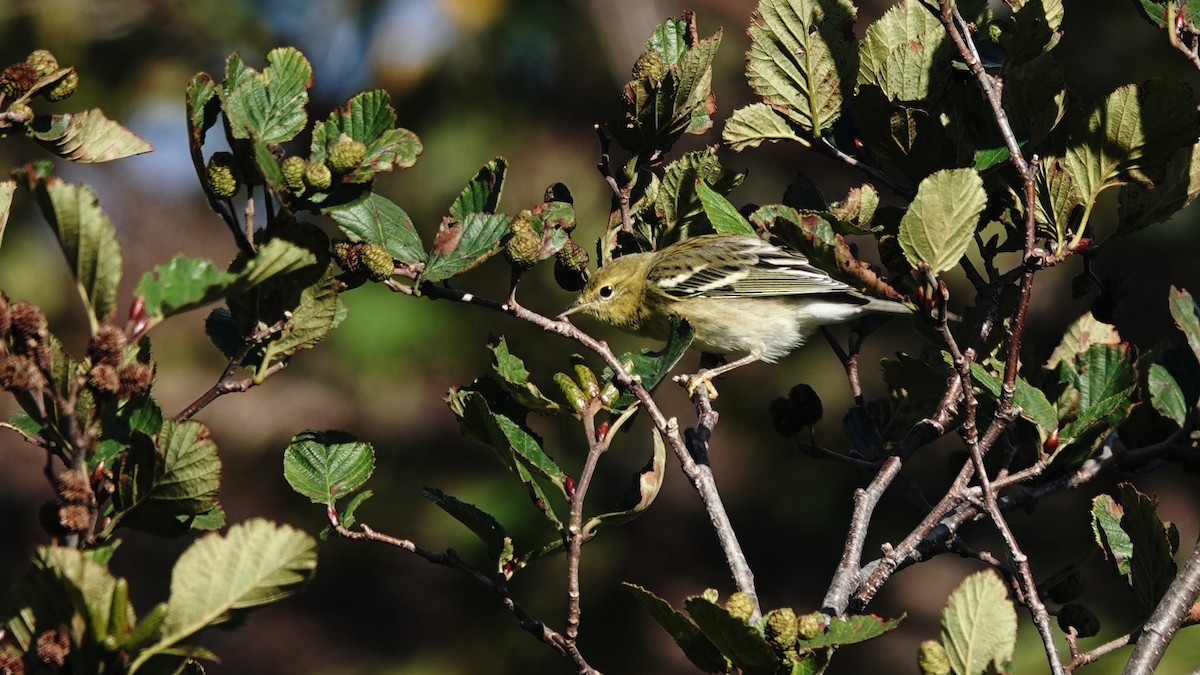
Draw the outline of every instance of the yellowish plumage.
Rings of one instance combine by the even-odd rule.
[[[746,357],[708,373],[704,379],[756,360],[775,362],[803,344],[820,326],[841,323],[870,312],[905,314],[912,310],[901,303],[868,297],[810,264],[802,254],[770,244],[754,236],[717,234],[689,238],[658,251],[625,255],[599,268],[564,315],[581,312],[624,331],[660,340],[668,338],[669,318],[674,313],[687,321],[695,331],[695,343],[709,353],[747,353]]]

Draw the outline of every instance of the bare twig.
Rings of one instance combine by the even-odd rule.
[[[1170,45],[1183,54],[1192,63],[1194,67],[1200,70],[1200,51],[1197,44],[1197,35],[1189,31],[1189,45],[1185,45],[1181,39],[1177,22],[1179,15],[1179,9],[1174,2],[1167,2],[1166,28],[1168,32],[1168,38]]]
[[[578,673],[588,675],[601,675],[599,671],[591,667],[572,641],[533,617],[514,599],[502,578],[488,576],[464,561],[452,550],[442,553],[433,552],[418,545],[411,541],[376,532],[365,524],[360,524],[359,530],[351,530],[341,525],[335,512],[331,507],[328,514],[331,523],[340,536],[350,539],[381,542],[415,554],[429,562],[462,572],[482,586],[491,590],[497,595],[501,602],[517,619],[524,630],[551,647],[574,664]]]
[[[1158,605],[1142,627],[1134,649],[1123,671],[1124,675],[1149,675],[1153,673],[1171,641],[1200,593],[1200,538],[1197,543],[1188,561],[1168,588]]]
[[[570,510],[566,546],[567,568],[567,589],[568,607],[565,634],[567,640],[574,643],[578,635],[581,616],[581,596],[579,574],[581,555],[581,548],[584,542],[583,524],[582,519],[584,502],[599,459],[609,446],[611,434],[605,434],[603,438],[598,436],[594,416],[598,408],[598,400],[593,399],[591,407],[580,412],[589,447],[587,457],[574,493],[570,495]]]
[[[232,376],[241,369],[241,363],[252,350],[260,345],[271,336],[283,330],[286,322],[280,321],[249,336],[238,350],[230,359],[219,380],[173,418],[177,423],[189,420],[218,398],[226,394],[244,392],[286,367],[287,363],[286,359],[275,363],[254,377],[236,380]]]
[[[612,168],[610,152],[611,139],[598,123],[594,127],[601,145],[601,158],[597,164],[597,168],[611,189],[615,206],[620,215],[622,232],[632,233],[632,219],[630,211],[630,203],[632,184],[628,181],[622,186],[618,180]],[[606,252],[609,247],[603,247]]]

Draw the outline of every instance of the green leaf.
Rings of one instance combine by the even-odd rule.
[[[562,530],[563,526],[540,484],[536,481],[532,472],[550,480],[561,493],[566,497],[566,475],[542,449],[538,438],[522,428],[511,416],[493,409],[514,409],[522,411],[494,380],[483,379],[464,389],[452,390],[445,401],[459,419],[459,426],[466,437],[489,446],[495,451],[502,464],[512,472],[524,486],[531,501],[557,529]],[[514,417],[519,413],[511,412]]]
[[[462,221],[453,221],[443,224],[436,237],[425,268],[419,278],[425,282],[435,282],[444,280],[474,268],[500,250],[502,240],[508,232],[508,218],[502,214],[471,212],[466,215]]]
[[[15,180],[5,180],[0,182],[0,244],[2,244],[4,232],[11,213],[12,201],[17,185]]]
[[[1068,376],[1074,376],[1073,386],[1079,392],[1076,419],[1063,429],[1063,439],[1080,437],[1090,428],[1119,411],[1121,418],[1133,403],[1131,395],[1135,384],[1135,369],[1125,345],[1093,345],[1068,367]],[[1116,424],[1121,419],[1113,419],[1109,424]]]
[[[422,495],[437,505],[469,529],[486,544],[489,558],[496,561],[497,573],[510,577],[514,556],[512,540],[494,517],[475,506],[433,488],[422,488]]]
[[[954,268],[965,253],[975,234],[980,215],[987,204],[987,196],[978,173],[972,169],[940,170],[921,181],[916,197],[901,220],[898,238],[905,256],[914,267],[923,262],[929,265],[932,273],[937,274]]]
[[[994,571],[982,571],[967,577],[951,594],[942,615],[941,642],[945,645],[953,671],[961,675],[981,673],[990,667],[1001,669],[1012,657],[1017,635],[1017,617],[1012,603],[1009,599],[1005,584]]]
[[[260,354],[251,354],[251,360],[257,362],[256,370],[260,372],[300,351],[313,348],[344,320],[347,312],[335,290],[335,277],[333,264],[326,268],[326,274],[315,283],[304,288],[301,292],[298,301],[287,318],[286,327],[263,346]]]
[[[451,217],[460,222],[472,213],[495,213],[498,208],[507,169],[507,161],[501,156],[487,162],[471,180],[451,206],[450,211]]]
[[[543,413],[554,412],[560,408],[559,404],[544,395],[536,385],[529,380],[529,373],[521,359],[510,353],[506,340],[502,336],[497,343],[488,345],[493,355],[493,368],[507,392],[521,405],[532,411]]]
[[[306,430],[292,438],[284,453],[284,476],[294,490],[317,504],[334,505],[338,500],[359,488],[373,474],[375,466],[375,454],[370,444],[359,441],[351,435],[340,431],[322,431]]]
[[[778,658],[761,633],[742,620],[731,615],[724,608],[709,600],[698,596],[685,599],[685,603],[688,613],[702,632],[736,668],[772,672],[778,663]]]
[[[648,243],[652,243],[659,248],[682,239],[715,231],[707,219],[703,205],[696,190],[697,182],[703,182],[719,194],[727,194],[741,184],[745,175],[723,169],[715,153],[711,149],[686,153],[666,166],[655,197],[653,207],[658,220],[653,236],[646,238]]]
[[[116,490],[114,500],[118,521],[123,525],[151,532],[172,535],[180,534],[188,529],[189,523],[178,520],[208,512],[217,506],[221,465],[216,444],[209,440],[208,428],[195,420],[181,423],[167,420],[154,440],[142,433],[134,433],[126,456],[121,457],[114,467]]]
[[[1111,186],[1133,181],[1149,186],[1163,177],[1167,162],[1179,149],[1195,144],[1200,120],[1193,91],[1180,80],[1151,80],[1141,86],[1127,85],[1119,88],[1080,117],[1081,123],[1071,131],[1062,165],[1077,185],[1083,203],[1089,211],[1099,192]]]
[[[749,222],[728,199],[708,186],[703,180],[697,179],[695,188],[705,214],[715,232],[725,234],[757,234]]]
[[[746,73],[749,84],[768,106],[789,119],[814,137],[819,137],[839,118],[845,102],[851,95],[858,66],[858,55],[851,28],[855,22],[856,8],[845,0],[832,2],[772,0],[761,0],[749,29],[751,45],[746,58]],[[769,117],[771,109],[759,110],[752,119],[767,130],[779,126]]]
[[[673,609],[670,604],[644,588],[628,582],[621,584],[630,591],[639,603],[672,637],[688,659],[699,669],[707,673],[725,672],[727,667],[726,659],[713,643],[700,630],[692,620],[682,613]]]
[[[159,640],[151,649],[160,651],[189,637],[204,628],[232,621],[254,608],[280,600],[293,594],[312,576],[316,566],[315,542],[309,535],[285,525],[278,525],[262,519],[253,519],[233,526],[225,535],[214,533],[200,538],[181,554],[173,569],[170,594]]]
[[[859,47],[860,61],[857,83],[878,86],[891,101],[921,101],[938,95],[948,85],[951,71],[952,46],[938,18],[919,2],[907,1],[894,5],[878,20],[869,26]]]
[[[1032,59],[1054,48],[1061,37],[1061,26],[1064,15],[1062,0],[1021,0],[1010,3],[1015,10],[1011,18],[1011,24],[1001,34],[999,42],[1007,54],[1007,61],[1015,64]]]
[[[947,130],[939,117],[917,107],[890,101],[885,93],[877,86],[861,85],[853,104],[853,117],[864,143],[872,153],[916,183],[932,172],[959,164],[954,154],[955,149],[947,137]]]
[[[637,354],[626,352],[619,357],[620,362],[627,365],[627,369],[631,374],[639,377],[642,385],[648,391],[653,390],[666,376],[686,351],[694,336],[694,331],[685,321],[681,321],[673,315],[671,321],[671,332],[667,342],[658,352],[643,348]],[[637,399],[627,391],[623,391],[620,397],[612,405],[613,410],[621,410],[634,404]],[[615,374],[611,368],[606,367],[601,378],[606,381],[613,381]]]
[[[165,318],[197,308],[236,293],[244,293],[261,284],[317,264],[316,256],[308,250],[283,239],[274,239],[259,249],[255,256],[235,272],[221,272],[208,260],[187,258],[180,254],[167,263],[159,265],[144,274],[134,291],[135,295],[142,297],[148,322],[148,329],[161,323]]]
[[[410,217],[401,207],[385,197],[373,193],[358,201],[329,208],[324,212],[335,220],[343,232],[360,240],[381,245],[397,260],[410,264],[422,263],[425,258],[424,247]]]
[[[1045,140],[1064,118],[1066,110],[1066,91],[1061,64],[1051,55],[1045,54],[1010,68],[1006,65],[1006,74],[1002,101],[1021,146],[1035,146]]]
[[[363,183],[372,180],[377,173],[391,171],[394,167],[407,168],[414,165],[423,148],[417,136],[409,130],[395,127],[397,117],[390,101],[390,94],[382,89],[361,93],[350,99],[345,106],[334,111],[327,120],[315,126],[310,151],[312,162],[323,162],[331,148],[343,134],[366,145],[366,155],[358,167],[346,173],[341,180],[350,183]]]
[[[227,77],[222,89],[224,102],[223,111],[234,138],[253,139],[266,143],[282,143],[291,139],[304,130],[307,123],[307,113],[305,109],[312,80],[312,67],[302,53],[291,47],[271,49],[266,58],[270,64],[261,74],[241,65],[240,59],[231,58],[227,68]]]
[[[349,501],[339,508],[338,514],[339,522],[344,528],[351,528],[357,523],[356,513],[357,509],[368,499],[374,495],[373,491],[368,489],[357,492],[351,497]]]
[[[1157,516],[1158,501],[1141,493],[1127,482],[1118,486],[1116,499],[1106,495],[1100,495],[1093,500],[1093,527],[1098,542],[1114,560],[1120,573],[1126,576],[1142,609],[1148,613],[1154,609],[1176,576],[1177,568],[1174,558],[1169,528]]]
[[[1089,310],[1069,326],[1059,345],[1053,352],[1045,367],[1051,370],[1063,362],[1074,362],[1078,356],[1082,355],[1095,345],[1120,345],[1122,341],[1119,334],[1114,326],[1097,320]]]
[[[101,209],[95,192],[88,186],[72,184],[53,177],[35,180],[31,186],[44,216],[57,236],[76,281],[77,287],[86,307],[93,330],[112,313],[116,303],[116,297],[122,269],[122,260],[115,227]]]
[[[52,153],[71,161],[82,163],[97,163],[111,161],[149,152],[154,149],[150,144],[120,124],[107,118],[99,108],[79,113],[69,113],[36,117],[30,128],[30,135]]]
[[[74,646],[92,646],[109,639],[118,642],[123,641],[136,621],[133,608],[128,600],[126,580],[114,576],[102,565],[91,559],[87,553],[65,547],[40,547],[33,556],[32,567],[7,595],[4,609],[10,613],[4,617],[9,641],[23,649],[32,651],[36,636],[45,630],[66,629]],[[79,653],[80,663],[87,663],[87,657]]]
[[[656,30],[634,68],[634,79],[625,85],[622,96],[625,112],[623,117],[609,121],[605,126],[618,143],[632,154],[643,155],[666,152],[685,133],[700,134],[712,126],[711,114],[715,111],[714,97],[711,90],[712,62],[721,40],[721,32],[702,40],[698,38],[694,14],[687,12],[680,20],[670,19]]]
[[[181,254],[145,273],[134,290],[134,295],[142,297],[146,314],[154,325],[169,316],[175,315],[217,300],[223,296],[237,275],[219,270],[209,260],[188,258]]]
[[[1142,16],[1159,28],[1163,28],[1167,25],[1168,9],[1168,4],[1176,5],[1176,11],[1184,15],[1182,20],[1193,25],[1200,21],[1200,0],[1187,0],[1183,2],[1175,2],[1175,0],[1137,0],[1136,4],[1141,8]]]
[[[1030,384],[1027,380],[1018,376],[1014,384],[1013,402],[1020,408],[1020,415],[1034,424],[1038,431],[1040,440],[1045,441],[1051,431],[1059,427],[1059,414],[1043,392]],[[971,362],[971,373],[973,381],[985,389],[996,399],[1001,395],[1002,378],[990,373],[985,366],[977,362]]]
[[[1193,201],[1200,192],[1200,143],[1180,149],[1167,161],[1163,177],[1150,190],[1138,183],[1131,183],[1122,187],[1119,194],[1118,233],[1130,234],[1144,228],[1167,220]]]
[[[774,142],[789,140],[805,143],[806,141],[796,134],[785,118],[778,114],[768,104],[756,103],[736,110],[727,120],[722,133],[722,140],[733,150],[739,152],[747,148],[758,147],[763,141]]]
[[[1172,420],[1181,427],[1185,425],[1190,407],[1178,383],[1167,367],[1159,363],[1149,365],[1147,387],[1149,392],[1151,405],[1161,414],[1165,417]]]
[[[1172,286],[1169,293],[1169,309],[1177,327],[1183,332],[1188,344],[1199,361],[1200,359],[1200,309],[1189,292]]]
[[[845,618],[833,617],[822,634],[810,639],[800,639],[797,645],[799,649],[813,649],[858,643],[875,638],[898,627],[904,616],[894,619],[883,619],[874,615],[852,615]]]
[[[635,519],[653,503],[659,492],[665,477],[666,447],[658,431],[652,431],[653,456],[635,478],[628,496],[629,506],[619,511],[601,514],[590,519],[584,524],[583,531],[586,539],[590,539],[602,528],[626,523]]]

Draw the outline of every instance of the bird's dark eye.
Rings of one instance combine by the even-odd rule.
[[[606,299],[612,296],[615,288],[611,285],[605,285],[599,289],[599,297]]]

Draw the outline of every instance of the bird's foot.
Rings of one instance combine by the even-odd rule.
[[[719,395],[715,386],[712,382],[713,378],[721,373],[711,370],[704,370],[698,373],[690,375],[680,375],[675,377],[674,381],[685,387],[689,398],[695,397],[697,387],[705,386],[707,395],[710,400],[715,400]]]

